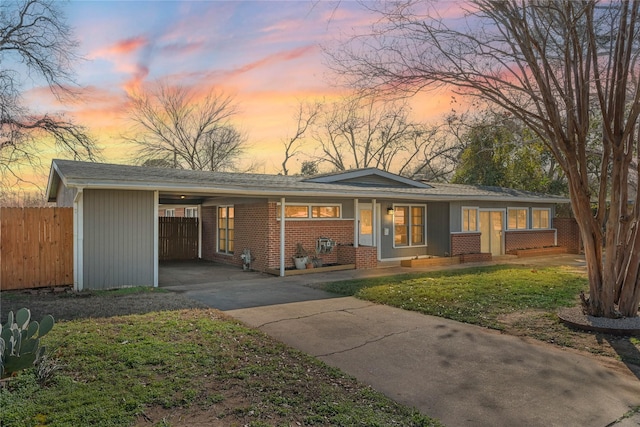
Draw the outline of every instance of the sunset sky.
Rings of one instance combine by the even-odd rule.
[[[38,105],[42,110],[63,108],[79,123],[86,126],[104,150],[104,161],[118,163],[131,163],[135,149],[122,141],[121,135],[127,130],[126,114],[127,92],[159,79],[195,87],[203,92],[213,87],[234,96],[241,111],[235,122],[248,136],[249,154],[247,163],[257,162],[261,169],[257,172],[277,173],[283,156],[282,140],[294,130],[293,113],[300,100],[330,98],[345,90],[335,84],[336,77],[330,75],[325,65],[321,45],[329,45],[357,30],[365,30],[374,17],[358,3],[350,1],[333,2],[315,1],[86,1],[70,1],[63,6],[76,37],[80,43],[79,52],[85,59],[76,64],[77,82],[82,88],[82,101],[62,107],[57,105],[44,88],[35,88],[27,93],[26,100],[32,105]],[[417,119],[432,122],[438,120],[443,112],[449,108],[449,97],[443,94],[423,98],[414,102]],[[293,171],[299,170],[299,165],[291,164]]]

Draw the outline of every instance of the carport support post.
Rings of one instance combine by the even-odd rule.
[[[358,199],[354,199],[354,235],[353,244],[354,248],[357,248],[359,244],[359,224],[360,220],[359,213],[359,201]]]
[[[84,287],[83,278],[83,257],[84,253],[83,236],[83,188],[79,187],[75,195],[73,202],[73,207],[74,211],[73,216],[73,229],[74,237],[73,241],[74,263],[73,275],[74,285],[74,291],[82,291]]]
[[[153,240],[154,249],[153,250],[153,287],[158,287],[159,279],[159,191],[155,190],[154,193],[154,214],[153,225],[154,229]]]
[[[285,199],[286,198],[282,197],[280,203],[280,210],[281,208],[280,217],[280,225],[281,223],[280,232],[280,277],[285,277]]]

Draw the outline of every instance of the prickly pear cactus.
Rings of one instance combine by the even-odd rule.
[[[45,315],[39,324],[37,321],[31,321],[31,315],[30,310],[23,308],[16,312],[15,317],[13,312],[9,312],[8,318],[6,323],[2,325],[2,329],[0,333],[0,378],[8,377],[16,372],[30,367],[39,361],[45,351],[45,347],[40,345],[40,338],[47,334],[54,326],[54,318],[50,315]]]

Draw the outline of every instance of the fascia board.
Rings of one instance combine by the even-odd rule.
[[[392,200],[405,200],[410,199],[424,201],[441,201],[445,202],[466,201],[506,202],[521,203],[569,203],[569,199],[561,198],[545,198],[507,197],[478,195],[426,194],[404,193],[396,191],[380,191],[380,189],[355,189],[348,191],[334,189],[320,190],[309,190],[272,188],[257,189],[253,190],[243,186],[208,187],[202,186],[194,186],[174,185],[163,183],[159,185],[152,183],[101,182],[97,181],[91,182],[70,179],[64,184],[68,187],[80,187],[86,189],[110,189],[165,192],[186,193],[206,195],[213,193],[220,195],[272,197],[334,197],[357,198],[372,198]]]

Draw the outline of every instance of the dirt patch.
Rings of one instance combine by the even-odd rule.
[[[623,362],[627,368],[640,378],[640,340],[627,336],[619,336],[595,331],[591,332],[573,329],[562,323],[556,314],[538,310],[525,310],[511,313],[501,316],[498,320],[503,328],[503,332],[511,335],[530,338],[563,347],[579,351],[583,354],[590,355],[605,361],[618,360]]]

